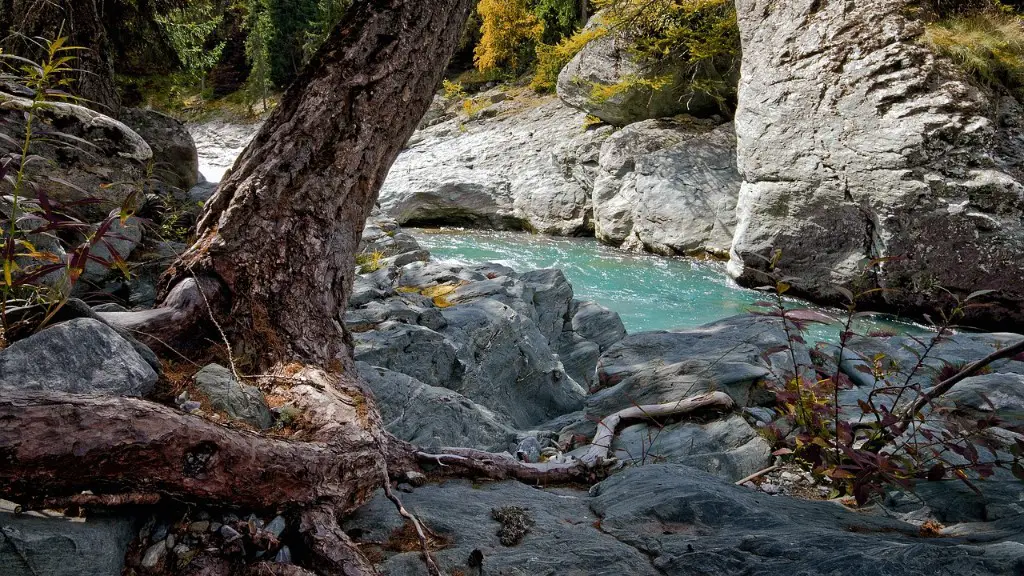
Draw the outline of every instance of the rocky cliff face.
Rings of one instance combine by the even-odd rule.
[[[735,208],[740,182],[735,163],[735,141],[732,125],[685,116],[634,123],[618,131],[609,126],[585,127],[585,115],[556,100],[520,95],[500,95],[500,100],[469,118],[462,113],[435,111],[434,123],[418,132],[396,162],[380,195],[380,208],[403,224],[443,224],[495,228],[528,229],[555,235],[591,235],[608,244],[663,254],[728,254],[735,225]],[[478,98],[485,102],[498,94]]]
[[[1024,319],[1024,284],[1024,186],[1006,143],[1021,143],[1017,103],[977,88],[949,63],[937,58],[920,41],[923,25],[907,16],[911,4],[903,0],[870,0],[859,2],[739,0],[737,4],[743,44],[743,69],[736,123],[739,169],[744,178],[737,209],[739,221],[732,249],[731,272],[744,283],[761,283],[765,257],[781,249],[780,270],[797,278],[795,288],[821,299],[835,294],[834,285],[855,285],[869,259],[892,258],[869,283],[893,290],[884,296],[889,304],[912,309],[929,308],[939,286],[963,294],[982,289],[999,290],[1000,305],[989,318],[1010,323]]]

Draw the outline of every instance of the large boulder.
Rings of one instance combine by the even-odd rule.
[[[566,104],[584,111],[613,125],[622,126],[644,120],[686,113],[701,116],[711,116],[721,111],[718,102],[707,96],[689,93],[687,72],[667,70],[653,63],[640,61],[631,51],[632,43],[629,36],[616,30],[608,30],[591,41],[560,71],[557,84],[557,93]],[[590,32],[606,27],[602,21],[603,15],[599,14],[591,18],[585,29]],[[669,77],[662,82],[655,81],[667,73]]]
[[[499,452],[511,450],[515,445],[518,434],[502,416],[448,388],[427,385],[410,376],[357,361],[359,374],[373,392],[387,430],[397,438],[425,447],[459,446]]]
[[[455,388],[462,371],[456,355],[456,348],[442,335],[426,327],[402,323],[397,321],[388,321],[371,330],[354,334],[355,347],[354,354],[357,360],[405,374],[431,386]]]
[[[0,352],[0,390],[17,391],[41,391],[83,394],[97,394],[123,396],[144,396],[154,389],[158,376],[153,368],[133,346],[113,329],[97,320],[89,318],[77,318],[45,329],[30,337],[17,342]]]
[[[641,576],[656,576],[662,573],[651,566],[643,551],[622,543],[602,531],[599,517],[587,507],[592,499],[585,492],[540,490],[515,482],[473,484],[464,480],[453,480],[440,485],[431,484],[402,495],[403,502],[448,545],[435,553],[443,572],[450,574],[542,574],[576,576],[599,574],[627,574]],[[394,576],[418,576],[425,573],[420,553],[400,546],[403,522],[383,495],[379,495],[344,521],[343,528],[363,546],[381,553],[369,555],[380,560],[380,573]],[[495,514],[521,508],[521,534],[517,542],[514,527],[496,519]],[[473,562],[474,555],[483,561]]]
[[[441,333],[454,344],[465,372],[455,390],[496,412],[503,414],[519,429],[528,429],[543,422],[580,409],[586,391],[569,376],[548,345],[548,341],[531,318],[496,300],[485,298],[445,308],[442,312],[447,324]]]
[[[947,529],[948,538],[922,538],[918,526],[878,515],[848,510],[836,503],[804,500],[782,496],[770,496],[725,482],[687,466],[665,464],[634,467],[613,476],[593,489],[596,496],[589,507],[601,517],[602,530],[624,543],[645,551],[661,573],[681,576],[719,574],[840,574],[848,576],[927,574],[937,576],[968,574],[1011,574],[1024,569],[1024,515],[982,525],[965,525],[963,530]]]
[[[613,454],[622,461],[640,465],[665,462],[680,463],[711,473],[727,480],[735,481],[768,467],[772,460],[772,446],[761,436],[737,413],[704,423],[694,422],[677,422],[658,427],[652,427],[642,423],[629,426],[621,430],[612,443]]]
[[[706,253],[727,257],[736,224],[735,209],[741,181],[735,163],[735,137],[732,124],[717,126],[713,122],[681,117],[674,119],[649,120],[632,124],[610,136],[601,148],[598,173],[593,186],[594,223],[596,237],[604,243],[668,255],[702,255]]]
[[[36,107],[33,131],[37,136],[46,132],[46,138],[36,138],[33,152],[47,161],[30,163],[27,175],[54,201],[71,202],[87,199],[95,202],[76,206],[80,215],[102,219],[110,210],[120,207],[130,194],[139,190],[146,175],[146,167],[153,158],[152,149],[142,137],[123,123],[85,107],[63,102],[49,102]],[[32,100],[0,92],[0,133],[17,143],[24,139],[25,122],[24,115],[33,105]],[[13,152],[14,143],[0,137],[0,152]],[[0,194],[11,194],[11,185],[7,180],[0,180]]]
[[[459,117],[421,130],[395,162],[380,193],[380,205],[383,211],[403,224],[442,224],[509,229],[529,229],[551,234],[570,235],[586,232],[589,224],[589,190],[574,178],[572,170],[563,165],[563,151],[582,131],[585,116],[552,98],[539,101],[511,99],[495,105],[503,111],[495,117],[469,120]]]
[[[601,402],[601,411],[606,413],[613,407],[624,408],[631,405],[631,398],[643,403],[666,402],[715,389],[728,392],[739,405],[759,404],[760,396],[752,386],[758,379],[784,379],[793,375],[794,369],[789,348],[790,342],[779,319],[774,317],[746,314],[723,319],[691,330],[645,332],[627,336],[607,350],[601,357],[597,373],[600,387],[610,389],[587,400],[589,405],[596,406]],[[798,365],[804,367],[813,365],[807,347],[800,342],[792,341],[792,351]],[[610,403],[603,403],[606,396]]]
[[[124,568],[124,560],[130,544],[137,533],[137,522],[131,517],[90,516],[83,521],[74,521],[69,518],[48,518],[0,513],[0,571],[6,576],[119,576]]]
[[[1024,187],[1020,168],[1013,161],[1020,153],[1019,105],[1009,97],[999,98],[974,83],[952,63],[933,54],[920,39],[925,28],[915,4],[906,0],[871,0],[849,3],[802,0],[780,3],[773,0],[739,0],[737,8],[744,50],[736,122],[739,168],[743,178],[730,270],[743,284],[763,283],[764,258],[781,249],[778,272],[791,278],[795,289],[824,300],[836,296],[833,286],[856,284],[867,260],[894,257],[880,268],[876,284],[889,290],[881,294],[887,305],[930,312],[942,288],[963,295],[982,289],[998,290],[994,307],[972,310],[972,317],[1010,326],[1024,319]]]
[[[130,127],[148,143],[153,153],[153,178],[159,182],[178,189],[186,193],[199,182],[198,152],[194,141],[183,123],[167,115],[151,110],[129,108],[121,111],[120,120]]]
[[[427,485],[403,495],[403,501],[445,544],[435,555],[444,572],[472,574],[615,574],[699,576],[719,574],[894,576],[908,575],[957,576],[964,574],[1017,574],[1024,568],[1024,516],[1009,517],[982,525],[968,524],[946,528],[946,538],[924,538],[916,525],[868,513],[851,511],[836,503],[769,496],[680,464],[652,464],[630,467],[595,486],[589,493],[566,489],[537,490],[514,481],[480,485],[459,480]],[[424,570],[419,549],[409,545],[408,532],[384,495],[379,495],[345,521],[343,528],[378,562],[382,573],[398,576],[423,574]]]

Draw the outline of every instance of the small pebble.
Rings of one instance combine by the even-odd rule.
[[[181,410],[187,413],[197,412],[201,407],[201,403],[194,401],[189,401],[181,404]]]
[[[215,533],[219,532],[219,531],[223,525],[221,523],[215,522],[211,522],[210,527],[210,531],[211,533]]]
[[[233,542],[241,537],[240,533],[229,525],[223,525],[220,530],[220,534],[226,542]]]
[[[205,520],[194,522],[189,526],[189,531],[194,534],[200,534],[204,533],[208,531],[210,526],[210,522]]]
[[[420,487],[426,484],[428,478],[423,473],[416,471],[408,471],[405,475],[408,483],[415,487]]]
[[[761,491],[767,494],[774,495],[781,493],[781,489],[778,485],[766,482],[761,484],[760,487]]]
[[[175,537],[173,534],[169,534],[165,540],[167,549],[173,549],[175,546]]]
[[[516,451],[516,455],[519,460],[529,463],[535,463],[539,462],[541,453],[541,447],[536,437],[528,436],[521,441],[518,446]]]
[[[282,546],[280,550],[277,553],[274,559],[274,562],[284,564],[292,564],[292,559],[289,547],[287,546]]]
[[[153,530],[151,536],[151,541],[156,542],[164,539],[168,536],[169,526],[167,523],[160,522]]]
[[[144,568],[151,569],[155,568],[165,556],[167,552],[165,541],[161,540],[148,548],[144,554],[141,563]]]
[[[185,556],[191,549],[187,546],[183,544],[179,544],[173,548],[174,554],[179,557]]]
[[[285,519],[281,516],[275,516],[265,528],[266,531],[272,534],[275,538],[279,538],[284,531],[286,527]]]

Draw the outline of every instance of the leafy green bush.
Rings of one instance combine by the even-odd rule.
[[[112,213],[95,227],[74,217],[72,205],[64,205],[48,197],[45,182],[32,182],[29,165],[35,162],[50,162],[35,153],[38,141],[59,140],[89,146],[88,142],[56,132],[40,124],[41,114],[63,102],[73,102],[78,99],[66,92],[74,73],[75,53],[83,49],[66,45],[67,37],[53,40],[35,39],[45,50],[39,63],[0,52],[0,82],[20,87],[16,93],[31,93],[31,98],[9,97],[5,98],[5,108],[25,112],[19,142],[0,133],[0,185],[10,186],[10,196],[0,199],[0,324],[0,348],[48,323],[67,301],[73,287],[90,263],[107,267],[116,266],[127,275],[127,266],[110,242],[115,236],[113,230],[118,220],[122,226],[133,213],[142,193],[141,187],[131,183],[109,184],[127,187],[128,191],[120,210]],[[91,202],[88,197],[73,203],[79,206]],[[109,259],[98,256],[100,252],[109,254]]]
[[[632,53],[653,72],[648,79],[671,78],[686,85],[675,87],[677,91],[710,96],[726,111],[733,109],[735,104],[740,53],[740,42],[735,7],[731,0],[604,0],[600,5],[606,8],[606,24],[630,40]]]
[[[927,25],[924,40],[936,53],[947,57],[984,84],[1002,87],[1019,96],[1024,95],[1024,22],[1019,15],[991,10],[979,13],[952,16]]]
[[[536,70],[530,87],[539,92],[549,92],[555,89],[560,71],[589,43],[607,34],[607,28],[600,25],[577,32],[554,45],[538,44],[536,49],[537,59]]]

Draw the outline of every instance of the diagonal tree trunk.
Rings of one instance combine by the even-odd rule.
[[[231,343],[232,361],[298,408],[305,441],[274,439],[222,427],[159,405],[132,399],[101,400],[68,396],[13,396],[0,400],[0,494],[18,499],[69,496],[86,489],[101,495],[161,494],[176,500],[259,507],[278,506],[299,509],[315,568],[323,574],[367,574],[373,571],[333,520],[368,500],[386,478],[389,443],[375,405],[355,376],[348,337],[341,321],[355,272],[355,255],[364,224],[388,170],[428,107],[468,15],[473,0],[357,0],[266,123],[207,206],[198,228],[198,240],[168,272],[166,305],[152,314],[106,315],[109,321],[134,329],[159,328],[162,336],[191,328],[212,302],[218,325]],[[415,451],[395,442],[408,455]]]

